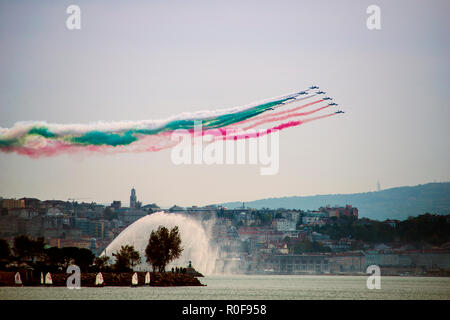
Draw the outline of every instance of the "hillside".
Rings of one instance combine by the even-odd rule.
[[[360,217],[365,217],[376,220],[395,219],[403,220],[408,218],[408,216],[416,216],[426,212],[440,214],[450,214],[450,182],[444,183],[430,183],[421,185],[398,187],[384,190],[377,192],[372,192],[349,194],[337,194],[306,196],[297,196],[277,198],[270,198],[246,202],[245,205],[252,208],[275,208],[301,209],[306,210],[328,205],[332,206],[337,205],[342,206],[348,204],[358,208]],[[242,206],[242,202],[231,202],[220,204],[229,208],[236,208]]]

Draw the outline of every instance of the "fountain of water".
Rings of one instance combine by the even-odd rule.
[[[150,267],[146,262],[145,250],[152,230],[156,230],[160,225],[169,228],[178,226],[180,233],[182,243],[181,244],[184,249],[181,257],[167,266],[169,270],[173,266],[181,266],[186,267],[188,261],[192,261],[193,267],[200,272],[206,274],[214,273],[217,256],[217,249],[214,249],[210,244],[208,233],[205,227],[200,221],[181,214],[159,212],[145,216],[136,221],[120,233],[108,246],[102,254],[110,256],[113,260],[112,254],[120,250],[121,245],[133,245],[140,254],[142,262],[138,267]]]

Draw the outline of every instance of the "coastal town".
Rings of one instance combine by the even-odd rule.
[[[422,230],[422,226],[438,224],[440,229],[448,230],[450,223],[450,215],[444,216],[426,214],[403,221],[395,220],[375,221],[359,217],[358,209],[349,204],[342,206],[325,205],[315,210],[289,209],[257,209],[246,207],[244,202],[239,208],[228,208],[218,205],[183,207],[175,205],[169,208],[161,208],[155,203],[144,205],[138,201],[136,191],[133,187],[130,194],[129,206],[123,206],[122,201],[114,201],[109,205],[80,202],[76,199],[43,201],[33,198],[7,199],[0,198],[1,211],[0,218],[0,238],[7,240],[12,248],[15,236],[25,235],[31,238],[44,238],[47,246],[60,248],[73,247],[90,249],[96,257],[127,227],[142,217],[162,211],[173,214],[185,215],[209,226],[211,244],[219,248],[218,255],[215,273],[263,274],[364,274],[369,265],[379,265],[384,275],[448,275],[450,271],[450,244],[446,237],[418,233],[412,234],[412,224]],[[404,224],[408,224],[408,233],[403,232]]]

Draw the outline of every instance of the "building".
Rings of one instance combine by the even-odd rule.
[[[358,209],[353,207],[352,206],[347,204],[345,207],[332,207],[328,206],[324,208],[324,207],[319,208],[319,211],[327,213],[329,218],[336,217],[336,218],[340,218],[344,216],[350,217],[354,217],[358,220]]]
[[[275,273],[282,274],[321,274],[330,272],[330,256],[325,254],[289,254],[287,255],[274,255],[271,260],[270,265],[273,266]]]
[[[104,221],[90,221],[89,226],[89,235],[93,237],[102,239],[104,237],[105,225]]]
[[[294,231],[296,230],[296,222],[291,220],[283,219],[276,219],[278,220],[274,220],[276,230],[281,232]]]
[[[237,231],[238,238],[244,241],[248,239],[253,239],[258,242],[273,241],[280,241],[283,237],[283,232],[275,231],[271,229],[260,227],[240,227]],[[232,226],[229,230],[234,230]]]
[[[75,228],[80,229],[83,236],[84,235],[89,235],[90,227],[90,223],[88,219],[86,218],[76,218],[75,221]]]
[[[302,214],[301,222],[302,224],[311,225],[321,224],[325,222],[324,221],[328,216],[329,215],[325,212],[321,211],[308,211]]]
[[[385,273],[396,273],[400,270],[405,272],[407,270],[411,272],[419,273],[434,269],[450,269],[450,250],[442,249],[418,250],[409,250],[405,251],[401,250],[385,249],[387,250],[372,250],[366,252],[366,266],[373,265],[379,265]]]
[[[111,205],[111,206],[115,212],[118,212],[121,208],[121,201],[113,201]]]
[[[130,211],[123,215],[122,216],[121,218],[125,224],[130,224],[134,222],[147,215],[148,213],[147,211],[140,209],[133,209],[135,210],[130,210]]]
[[[289,219],[295,223],[297,223],[299,220],[301,216],[301,213],[297,211],[291,211],[293,212],[289,212]]]
[[[134,188],[134,186],[131,190],[130,201],[130,209],[132,210],[136,208],[137,208],[137,201],[136,192]]]
[[[185,213],[186,211],[186,209],[182,207],[175,205],[168,209],[170,210],[167,210],[171,213]]]
[[[89,248],[93,253],[96,256],[98,256],[97,247],[97,243],[95,238],[91,238],[90,240],[90,244]]]
[[[153,212],[161,211],[161,208],[155,203],[151,203],[153,204],[149,204],[142,207],[145,210]]]
[[[40,207],[40,200],[35,198],[22,198],[19,200],[24,200],[25,204],[25,207],[30,208],[36,209]]]
[[[20,200],[12,199],[5,199],[1,200],[1,208],[12,209],[26,208],[25,207],[25,200],[21,199]]]
[[[365,254],[361,251],[356,251],[352,252],[348,252],[336,253],[331,256],[330,261],[330,271],[333,273],[364,273],[366,269],[366,258]]]

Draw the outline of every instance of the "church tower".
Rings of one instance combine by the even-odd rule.
[[[136,209],[137,205],[137,201],[136,192],[134,188],[134,186],[131,190],[130,201],[130,209]]]

